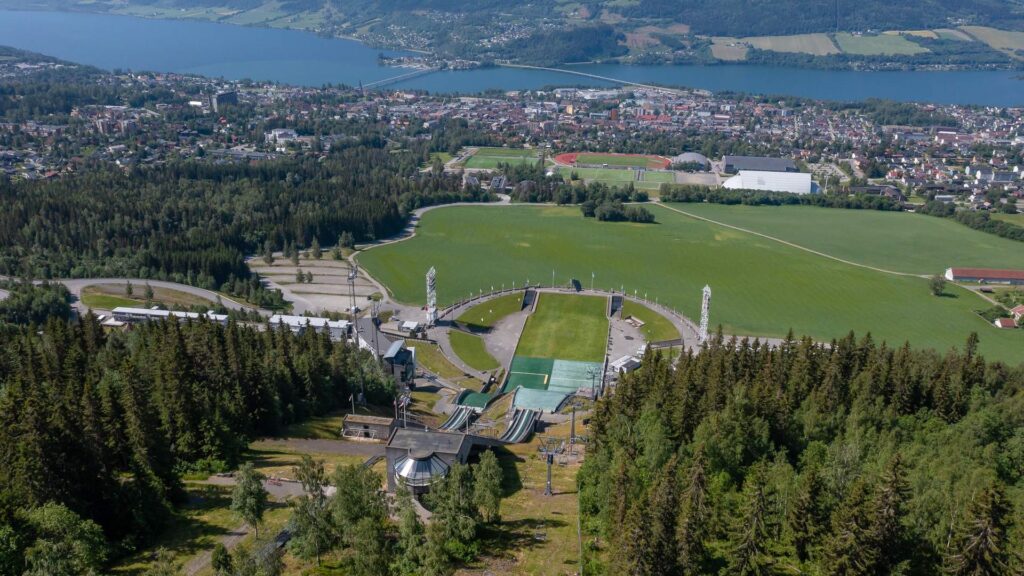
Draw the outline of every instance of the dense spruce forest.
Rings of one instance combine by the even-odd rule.
[[[890,346],[852,335],[826,345],[790,338],[777,347],[714,337],[701,353],[685,353],[673,366],[660,354],[649,353],[641,369],[623,379],[613,395],[599,401],[591,425],[591,444],[578,480],[588,542],[588,574],[727,574],[732,576],[778,574],[860,575],[905,574],[999,575],[1021,573],[1024,534],[1024,368],[987,362],[976,353],[977,338],[972,336],[963,350],[940,354]]]
[[[170,279],[216,290],[250,275],[243,261],[247,254],[310,246],[314,238],[330,246],[345,232],[359,242],[388,236],[402,229],[409,211],[428,204],[487,199],[487,193],[477,188],[463,189],[459,176],[418,171],[427,152],[392,152],[381,140],[369,136],[363,141],[338,146],[322,161],[314,157],[290,158],[253,165],[215,165],[189,161],[126,171],[101,167],[57,180],[0,182],[0,200],[6,208],[0,215],[0,242],[5,248],[0,258],[0,274],[40,278],[65,277],[136,277]]]
[[[226,327],[206,322],[167,322],[139,325],[133,332],[104,334],[96,318],[90,315],[75,323],[53,319],[40,330],[4,325],[0,337],[0,575],[92,574],[60,564],[63,557],[82,558],[74,548],[87,542],[92,567],[147,543],[165,524],[173,508],[184,496],[180,479],[186,473],[207,473],[234,468],[252,437],[276,433],[286,425],[346,404],[350,394],[364,389],[369,401],[389,405],[394,392],[371,355],[310,330],[299,337],[286,330],[262,332],[233,323]]]

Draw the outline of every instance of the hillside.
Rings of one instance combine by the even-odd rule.
[[[640,62],[689,62],[742,61],[823,67],[904,66],[1015,67],[1024,61],[1024,0],[911,0],[900,4],[877,0],[826,2],[815,0],[754,1],[736,0],[596,0],[580,3],[567,0],[521,3],[483,0],[137,0],[0,0],[0,8],[95,11],[147,17],[197,19],[241,25],[302,29],[333,36],[355,37],[374,45],[429,51],[441,56],[540,64],[619,58]],[[591,40],[576,41],[578,35],[589,36]],[[607,34],[604,26],[612,26],[615,32]]]

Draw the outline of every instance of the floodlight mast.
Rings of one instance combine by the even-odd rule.
[[[704,344],[708,339],[709,316],[712,291],[709,285],[706,285],[703,290],[702,306],[701,319],[698,337],[700,344]]]
[[[436,285],[436,269],[432,266],[426,275],[426,288],[427,296],[426,319],[428,326],[433,326],[437,323],[438,317],[437,308]]]

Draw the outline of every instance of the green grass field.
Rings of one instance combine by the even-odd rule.
[[[835,40],[844,53],[859,55],[912,55],[930,51],[910,40],[905,36],[884,34],[880,35],[853,35],[846,32],[835,34]]]
[[[536,162],[539,156],[536,150],[497,148],[489,148],[485,147],[481,148],[464,163],[467,168],[488,169],[493,169],[497,168],[499,164],[523,164]]]
[[[646,171],[642,173],[644,183],[645,182],[664,183],[675,183],[675,172]]]
[[[679,339],[681,335],[672,322],[645,305],[626,299],[622,306],[621,317],[626,318],[631,316],[645,323],[640,330],[648,342],[656,342]]]
[[[390,288],[399,301],[423,303],[422,277],[431,264],[438,269],[440,303],[447,304],[485,283],[550,281],[553,268],[560,283],[572,277],[585,278],[594,270],[598,287],[645,291],[692,318],[699,316],[701,287],[709,283],[714,290],[711,325],[722,325],[727,332],[758,336],[784,336],[789,329],[824,341],[853,331],[898,345],[908,340],[917,347],[943,349],[962,346],[971,331],[980,334],[981,350],[991,358],[1019,362],[1024,344],[1024,330],[999,331],[973,312],[988,306],[985,301],[966,291],[949,289],[953,297],[931,297],[926,279],[891,275],[838,262],[769,240],[681,215],[662,207],[651,206],[659,224],[604,223],[581,217],[577,207],[515,206],[507,208],[455,207],[426,212],[414,239],[365,251],[359,258],[366,270]],[[923,216],[870,213],[877,217],[904,217],[883,230],[893,241],[863,248],[848,244],[845,255],[863,253],[863,259],[920,267],[928,273],[950,253],[961,252],[960,243],[978,233],[945,220]],[[856,220],[838,225],[827,218],[865,218],[861,212],[835,210],[825,214],[818,231],[824,245],[842,244],[826,237],[846,231],[855,238],[869,235]],[[997,238],[984,235],[973,240],[1007,257]],[[922,243],[916,251],[915,230],[926,237],[941,236],[941,243]],[[1019,246],[1013,245],[1011,257],[1018,260]]]
[[[696,215],[769,235],[854,262],[900,272],[922,274],[942,273],[947,267],[980,267],[1024,269],[1024,249],[1020,243],[970,229],[951,220],[918,214],[792,206],[777,207],[731,206],[712,204],[674,204],[676,208]]]
[[[1019,226],[1024,227],[1024,213],[1012,214],[993,213],[992,216],[993,219],[1002,221],[1010,223]]]
[[[584,180],[605,182],[614,185],[635,181],[636,177],[636,172],[632,170],[621,169],[583,168],[573,168],[561,167],[558,171],[567,181],[573,173],[577,174],[579,178]]]
[[[492,299],[472,307],[461,314],[455,321],[465,324],[471,331],[486,331],[492,329],[497,322],[511,314],[518,312],[522,309],[522,292],[509,294]]]
[[[605,164],[609,166],[636,167],[660,167],[661,163],[656,160],[633,156],[606,154],[584,153],[580,153],[577,158],[577,163],[591,165],[600,164]]]
[[[607,299],[603,297],[542,293],[536,310],[529,318],[520,339],[516,352],[517,356],[598,362],[604,359],[608,327],[608,321],[606,315]]]
[[[763,36],[742,38],[743,41],[760,50],[767,50],[779,52],[804,53],[815,55],[825,55],[836,54],[840,52],[828,35],[820,33],[806,34],[779,36]]]
[[[500,366],[497,360],[486,350],[483,339],[477,336],[457,330],[450,330],[449,335],[452,348],[456,355],[471,368],[483,372],[498,369]]]
[[[145,305],[144,301],[119,296],[97,293],[83,293],[81,297],[82,303],[86,306],[92,309],[109,310],[119,307],[139,307]]]

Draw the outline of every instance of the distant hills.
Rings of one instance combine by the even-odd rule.
[[[2,8],[96,11],[149,17],[211,20],[234,24],[304,29],[327,35],[356,37],[374,45],[430,51],[441,56],[540,64],[615,58],[646,62],[710,62],[743,60],[838,68],[854,62],[875,66],[883,64],[941,66],[1019,66],[1024,60],[1024,0],[687,0],[537,0],[522,2],[487,0],[0,0]],[[763,38],[812,35],[775,41]],[[970,32],[972,26],[982,31],[981,35]],[[883,31],[888,38],[865,41],[880,36]]]

